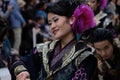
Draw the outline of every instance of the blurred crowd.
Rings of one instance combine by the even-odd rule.
[[[49,5],[50,1],[44,1],[46,0],[41,1],[37,0],[29,0],[31,1],[24,0],[26,1],[22,0],[1,0],[0,3],[1,10],[0,11],[1,14],[0,14],[2,18],[4,18],[8,23],[9,28],[9,32],[8,37],[12,48],[16,50],[22,54],[20,55],[24,55],[30,52],[28,51],[33,48],[34,45],[35,47],[35,44],[44,42],[50,40],[52,40],[51,33],[50,35],[49,29],[47,23],[47,16],[45,10],[48,5]]]

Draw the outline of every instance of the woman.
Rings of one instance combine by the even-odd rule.
[[[12,73],[15,74],[16,79],[19,80],[29,78],[29,72],[32,80],[36,80],[36,76],[37,78],[37,80],[78,80],[91,80],[95,71],[95,70],[97,66],[97,59],[92,55],[91,48],[87,47],[85,43],[82,41],[78,41],[76,38],[76,33],[81,33],[81,34],[86,30],[87,30],[93,26],[92,22],[93,18],[87,23],[91,27],[86,26],[88,28],[84,28],[81,30],[82,28],[80,27],[84,27],[83,25],[81,26],[77,25],[75,26],[76,23],[79,23],[79,19],[81,22],[81,24],[83,24],[82,22],[86,23],[84,17],[79,17],[82,15],[87,11],[88,11],[92,10],[86,5],[79,5],[76,9],[76,4],[73,4],[76,2],[71,2],[68,0],[59,0],[61,1],[51,4],[51,6],[47,9],[48,17],[48,21],[51,33],[55,39],[55,40],[51,42],[47,42],[42,44],[38,44],[36,48],[34,48],[31,54],[23,58],[21,58],[21,61],[18,61],[16,62],[12,65],[10,70],[14,72]],[[75,16],[80,12],[82,13],[80,14],[79,15],[79,16]],[[31,61],[30,63],[28,62],[27,61],[27,60]],[[39,76],[37,73],[39,70]],[[74,11],[74,16],[73,17],[73,13]],[[36,66],[34,65],[31,64],[36,64]],[[81,21],[81,19],[82,19],[84,20]],[[29,67],[31,66],[32,68]],[[77,29],[78,27],[78,31]],[[24,61],[24,65],[23,63]]]
[[[107,15],[104,11],[104,10],[107,5],[107,0],[87,0],[86,3],[91,7],[94,12],[96,23],[97,27],[103,27],[101,26],[103,22]]]
[[[87,0],[87,2],[86,3],[91,7],[94,12],[96,23],[97,29],[98,27],[101,28],[106,28],[110,30],[116,34],[116,31],[113,24],[113,21],[112,21],[114,17],[112,16],[114,15],[112,11],[110,10],[109,5],[106,4],[108,4],[108,0]]]

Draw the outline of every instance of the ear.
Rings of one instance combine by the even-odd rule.
[[[75,19],[74,15],[73,17],[72,15],[69,19],[70,26],[71,25],[72,25]]]

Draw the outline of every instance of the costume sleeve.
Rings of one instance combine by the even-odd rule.
[[[25,24],[26,23],[21,13],[20,14],[20,9],[17,2],[14,0],[15,1],[10,1],[10,3],[9,4],[13,6],[13,9],[10,14],[14,14],[11,16],[13,16],[18,20],[22,23],[20,24]]]
[[[84,59],[78,67],[77,72],[76,70],[75,75],[73,79],[71,80],[98,80],[97,74],[96,76],[95,74],[97,67],[97,59],[92,55],[90,55]]]
[[[16,80],[16,75],[17,75],[22,72],[24,71],[28,71],[27,70],[24,63],[21,61],[15,61],[10,67],[9,65],[9,70],[11,74],[12,80]],[[12,59],[11,58],[11,60],[12,60]],[[9,64],[10,64],[10,63],[9,62]]]
[[[14,77],[20,73],[20,72],[24,71],[28,71],[30,74],[30,76],[32,80],[36,80],[37,76],[39,73],[40,68],[42,60],[41,62],[41,54],[40,56],[41,52],[38,52],[37,48],[33,48],[35,49],[32,49],[30,53],[28,55],[20,57],[20,60],[18,61],[10,62],[12,63],[10,67],[10,71],[13,77],[16,78]]]

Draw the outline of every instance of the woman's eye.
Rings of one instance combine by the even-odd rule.
[[[51,25],[51,23],[48,23],[48,25]]]
[[[60,19],[56,18],[52,21],[56,22]]]
[[[48,21],[48,25],[51,25],[53,23],[50,21]]]
[[[91,3],[95,3],[95,0],[91,0]]]
[[[95,1],[90,1],[93,3],[95,3]]]
[[[48,25],[50,25],[54,22],[56,22],[60,19],[54,17],[53,19],[48,21]]]

